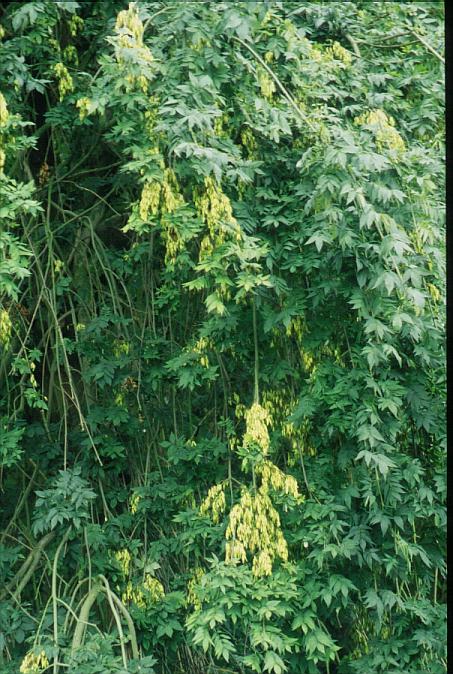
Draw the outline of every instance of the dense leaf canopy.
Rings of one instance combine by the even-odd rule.
[[[259,2],[47,2],[2,2],[0,21],[0,598],[0,669],[2,673],[243,674],[441,674],[446,671],[445,618],[444,227],[443,2],[305,2],[266,0]]]

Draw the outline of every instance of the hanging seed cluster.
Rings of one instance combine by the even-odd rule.
[[[209,367],[209,359],[207,351],[213,348],[213,341],[205,337],[201,337],[190,349],[190,351],[198,356],[198,361],[202,367],[207,368]]]
[[[133,603],[138,607],[143,609],[158,602],[165,596],[165,592],[163,586],[160,581],[149,574],[146,574],[143,583],[134,587],[131,581],[128,581],[125,591],[122,594],[122,600],[124,604]]]
[[[4,96],[0,91],[0,173],[3,172],[4,167],[6,158],[6,154],[2,146],[3,144],[3,136],[2,127],[5,127],[7,123],[9,118],[9,114],[6,102]]]
[[[276,86],[274,81],[268,74],[265,70],[261,68],[257,68],[257,76],[258,82],[262,96],[268,100],[271,101],[276,90]]]
[[[275,490],[291,496],[298,501],[300,500],[301,496],[298,489],[298,485],[296,479],[292,476],[287,474],[282,471],[274,464],[271,461],[265,460],[256,466],[256,473],[261,476],[262,486],[267,493],[270,487]]]
[[[62,101],[66,95],[74,90],[74,85],[72,77],[66,67],[63,63],[59,62],[52,67],[52,70],[58,80],[58,84],[59,100]]]
[[[377,148],[382,149],[386,148],[400,152],[405,151],[405,143],[395,127],[395,122],[393,118],[389,116],[381,109],[377,109],[366,112],[354,119],[355,123],[360,126],[369,127],[374,132]]]
[[[256,159],[258,155],[257,154],[257,144],[256,140],[252,131],[248,126],[241,133],[241,142],[244,148],[246,149],[249,159]]]
[[[32,652],[27,653],[22,661],[21,665],[19,670],[21,674],[38,674],[45,670],[49,667],[49,661],[44,651],[37,654],[31,651]]]
[[[285,395],[282,391],[271,389],[263,392],[263,406],[267,411],[271,420],[270,424],[272,428],[279,428],[282,436],[287,439],[294,453],[300,450],[305,453],[313,453],[312,448],[308,447],[307,436],[307,424],[303,424],[296,427],[289,419],[296,407],[296,401]]]
[[[81,17],[74,13],[71,17],[68,23],[68,28],[70,33],[72,37],[76,37],[83,29],[84,25],[84,21]]]
[[[264,454],[268,453],[270,442],[268,426],[271,422],[271,418],[268,411],[258,403],[254,403],[245,413],[246,429],[243,438],[243,443],[244,447],[248,447],[252,445],[258,445]]]
[[[123,549],[115,552],[114,556],[119,565],[124,576],[128,576],[130,572],[131,556],[127,549]]]
[[[243,488],[240,500],[230,510],[226,532],[226,550],[225,559],[226,563],[246,563],[249,557],[252,563],[252,571],[255,578],[271,574],[274,561],[279,559],[285,562],[288,558],[288,549],[281,527],[279,514],[274,507],[269,493],[271,489],[293,497],[297,503],[303,502],[295,478],[286,474],[270,461],[264,458],[254,466],[254,475],[260,479],[260,487],[251,489]],[[248,410],[238,403],[236,409],[237,417],[245,417],[246,429],[243,439],[243,447],[259,447],[264,457],[269,449],[269,439],[268,426],[272,421],[271,416],[267,410],[256,402]],[[200,506],[200,513],[210,516],[214,523],[218,523],[226,509],[225,490],[227,482],[225,481],[210,488],[207,496]]]
[[[208,227],[208,234],[202,239],[201,244],[199,257],[200,261],[211,255],[215,248],[216,248],[224,243],[228,235],[232,235],[234,240],[239,241],[243,238],[240,227],[233,215],[230,200],[223,192],[219,184],[211,177],[204,177],[204,190],[194,192],[194,203],[198,213],[203,221]]]
[[[9,313],[6,309],[0,309],[0,344],[6,351],[9,347],[11,338],[12,330],[12,322]]]
[[[285,562],[288,558],[288,550],[286,541],[282,533],[279,514],[274,507],[268,493],[268,489],[264,484],[253,494],[249,489],[244,489],[239,503],[235,504],[230,512],[228,526],[226,532],[226,563],[247,562],[247,551],[252,555],[252,572],[255,577],[267,576],[271,574],[274,560],[278,558]]]
[[[326,49],[326,55],[331,58],[335,60],[340,61],[346,66],[350,66],[352,62],[352,57],[350,52],[341,46],[339,42],[335,41],[332,45]]]
[[[179,186],[174,172],[171,168],[164,169],[163,177],[161,182],[154,180],[146,181],[143,188],[139,205],[139,213],[142,220],[147,221],[150,216],[164,216],[172,213],[180,206],[184,203],[183,198],[179,191]]]
[[[137,494],[133,494],[130,500],[130,510],[132,514],[136,514],[138,509],[138,506],[141,500],[141,496]]]
[[[225,491],[226,482],[223,482],[210,488],[206,497],[200,507],[200,513],[203,515],[208,515],[215,525],[220,521],[221,516],[225,511],[226,508]]]
[[[184,200],[180,192],[176,176],[172,169],[166,168],[163,172],[163,176],[162,181],[152,180],[146,182],[143,188],[139,205],[139,213],[140,217],[144,222],[148,221],[151,217],[160,218],[160,222],[162,227],[162,235],[166,249],[165,262],[174,261],[178,253],[183,249],[184,245],[183,240],[173,222],[168,216],[174,213],[178,208],[184,204]]]
[[[186,601],[186,605],[192,606],[195,611],[200,610],[202,606],[202,604],[197,594],[196,589],[199,586],[204,575],[204,571],[201,567],[197,566],[194,570],[192,576],[188,582],[187,586]]]
[[[152,63],[154,59],[152,54],[148,47],[143,43],[144,26],[139,16],[136,3],[130,2],[127,10],[121,10],[117,16],[115,30],[118,36],[115,49],[116,59],[118,63],[125,66],[130,62],[134,63],[138,60],[148,64]],[[148,90],[148,79],[142,74],[136,75],[129,72],[124,79],[131,88],[138,86],[145,94]],[[126,54],[129,50],[130,55]]]

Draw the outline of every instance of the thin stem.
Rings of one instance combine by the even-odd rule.
[[[254,403],[259,404],[259,362],[258,339],[257,328],[256,305],[256,301],[254,296],[253,299],[252,309],[253,321],[254,348]]]
[[[56,551],[53,564],[52,581],[52,591],[53,613],[53,629],[55,653],[54,658],[54,664],[53,668],[54,674],[57,674],[58,670],[58,610],[57,599],[58,601],[57,592],[57,573],[58,559],[61,551],[68,539],[71,529],[69,528],[66,532]]]

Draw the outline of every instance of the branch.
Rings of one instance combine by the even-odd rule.
[[[302,111],[277,76],[256,51],[246,42],[237,36],[233,36],[233,39],[237,40],[251,52],[261,65],[269,74],[280,89],[284,96],[299,116],[308,126],[313,132],[317,131],[311,123],[306,115]]]
[[[439,60],[445,65],[445,61],[444,57],[435,50],[424,38],[415,31],[409,28],[408,29],[409,33],[411,34],[422,44]]]

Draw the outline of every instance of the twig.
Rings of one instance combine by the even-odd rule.
[[[445,61],[444,57],[435,50],[424,38],[411,28],[408,28],[408,31],[422,44],[437,58],[445,65]]]
[[[53,672],[57,674],[58,670],[58,627],[57,584],[57,573],[58,559],[61,551],[67,541],[72,528],[68,528],[63,537],[56,551],[53,563],[52,578],[52,591],[53,613],[53,624],[54,646],[55,650]]]
[[[307,117],[302,111],[277,76],[261,57],[247,42],[236,36],[232,37],[239,42],[251,52],[261,65],[269,74],[280,89],[287,100],[296,112],[312,131],[315,132],[316,130]]]

